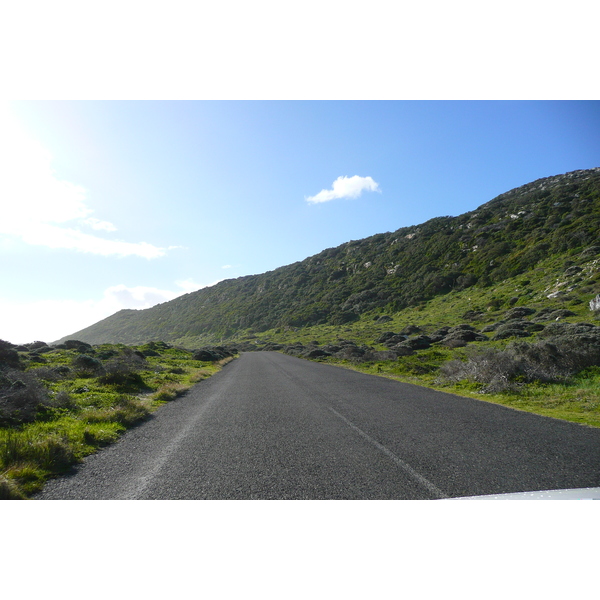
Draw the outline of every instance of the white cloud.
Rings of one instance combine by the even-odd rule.
[[[129,287],[123,284],[112,286],[103,291],[102,298],[82,301],[66,300],[44,300],[32,302],[14,302],[0,299],[0,339],[19,344],[40,340],[48,343],[87,327],[123,309],[144,309],[173,299],[184,294],[215,285],[219,281],[208,284],[199,284],[188,279],[175,282],[177,290],[166,290],[153,287],[139,286]]]
[[[165,255],[166,250],[152,245],[145,242],[133,243],[116,240],[109,240],[85,233],[73,228],[60,227],[52,224],[42,223],[32,221],[24,228],[20,229],[9,223],[0,224],[0,233],[7,233],[17,235],[27,244],[52,248],[69,249],[106,256],[114,255],[123,257],[134,255],[150,259]]]
[[[172,300],[181,293],[150,287],[140,286],[130,287],[120,284],[106,289],[104,293],[104,302],[108,305],[112,306],[116,308],[115,312],[123,308],[140,309],[149,308],[157,304]]]
[[[0,233],[19,238],[26,243],[54,248],[63,248],[103,255],[129,256],[134,255],[150,258],[164,256],[166,249],[157,247],[145,242],[134,243],[102,238],[79,231],[78,225],[89,226],[98,231],[114,232],[116,228],[113,224],[90,216],[94,211],[87,204],[87,192],[84,187],[58,178],[51,165],[52,156],[39,142],[28,137],[22,130],[6,106],[0,106],[0,164],[2,168],[0,179],[0,196],[3,200],[2,213],[0,220]]]
[[[348,198],[356,198],[360,196],[363,191],[376,191],[380,192],[379,184],[373,180],[370,176],[366,177],[361,177],[356,175],[351,177],[341,176],[336,179],[332,185],[332,189],[324,189],[314,196],[307,197],[306,201],[310,203],[321,203],[330,201],[335,199]]]
[[[232,267],[232,265],[224,265],[220,268],[225,269],[231,269]]]
[[[101,301],[44,300],[33,302],[16,302],[0,300],[0,339],[19,344],[40,340],[50,343],[64,336],[88,326],[112,314],[107,312]]]
[[[82,222],[90,226],[96,230],[103,230],[111,232],[118,230],[112,223],[94,218],[89,218]]]

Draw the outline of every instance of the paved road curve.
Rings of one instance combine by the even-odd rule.
[[[600,430],[537,416],[482,402],[271,352],[246,353],[179,399],[161,408],[149,421],[126,433],[119,442],[86,459],[72,475],[49,482],[38,499],[427,499],[536,490],[600,486]]]

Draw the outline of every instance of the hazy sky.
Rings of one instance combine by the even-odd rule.
[[[49,342],[92,324],[122,308],[144,308],[225,279],[264,272],[297,261],[344,242],[422,222],[437,216],[462,214],[511,189],[541,177],[600,166],[600,102],[592,101],[18,101],[4,105],[0,118],[4,134],[0,140],[5,168],[1,184],[2,212],[0,219],[0,337],[19,344],[39,339]]]

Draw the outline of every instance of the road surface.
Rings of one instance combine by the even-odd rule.
[[[600,429],[550,419],[496,405],[271,352],[245,353],[217,374],[193,387],[187,394],[159,409],[148,421],[126,433],[117,443],[85,459],[70,475],[50,481],[36,499],[432,499],[526,491],[600,486]]]

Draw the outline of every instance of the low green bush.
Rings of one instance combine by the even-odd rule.
[[[39,407],[48,401],[48,391],[37,378],[28,373],[5,367],[0,373],[0,424],[12,424],[34,420]]]

